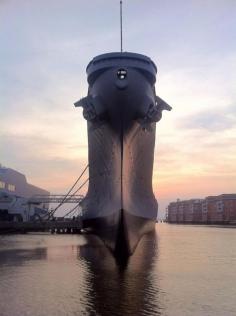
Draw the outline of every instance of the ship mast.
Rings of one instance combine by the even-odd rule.
[[[124,1],[120,0],[120,39],[121,53],[123,52],[123,21],[122,19],[123,15],[122,8],[123,2]]]

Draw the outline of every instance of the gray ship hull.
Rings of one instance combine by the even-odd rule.
[[[125,258],[133,253],[139,241],[143,235],[154,230],[155,228],[155,221],[142,217],[133,215],[127,211],[121,210],[110,215],[103,217],[94,218],[85,220],[84,223],[85,227],[88,227],[92,229],[90,232],[100,237],[104,242],[107,247],[114,253],[116,257]]]
[[[102,238],[107,246],[116,254],[132,254],[138,242],[144,233],[148,232],[154,228],[157,216],[158,206],[152,190],[152,178],[155,142],[155,125],[161,118],[162,109],[169,107],[165,102],[156,96],[154,87],[156,71],[156,66],[147,56],[129,53],[111,53],[96,57],[87,67],[89,87],[88,96],[79,101],[74,105],[83,107],[84,115],[88,122],[89,172],[89,185],[88,192],[82,203],[84,221],[84,225],[91,228],[93,232]]]

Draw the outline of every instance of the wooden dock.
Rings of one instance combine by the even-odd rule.
[[[0,221],[0,234],[15,233],[39,232],[63,233],[69,233],[67,234],[76,233],[80,233],[82,228],[82,221],[80,220],[64,220],[62,221],[40,221],[18,222]]]

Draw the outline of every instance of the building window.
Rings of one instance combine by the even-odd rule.
[[[15,190],[15,185],[9,184],[8,185],[8,190],[14,192]]]
[[[207,203],[202,203],[202,212],[207,213]]]
[[[4,189],[5,187],[5,182],[0,181],[0,189]]]
[[[216,203],[216,207],[218,212],[222,212],[223,210],[223,202],[221,201],[217,201]]]

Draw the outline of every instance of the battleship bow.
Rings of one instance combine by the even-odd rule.
[[[158,206],[152,190],[152,179],[155,139],[155,131],[156,123],[161,119],[163,110],[172,110],[168,104],[155,94],[155,85],[157,68],[150,58],[143,55],[132,53],[108,53],[96,57],[87,65],[88,85],[88,95],[75,103],[75,106],[83,106],[83,117],[87,120],[89,157],[89,185],[88,192],[82,203],[84,224],[85,227],[90,227],[94,233],[101,237],[107,246],[116,254],[132,254],[142,235],[154,229],[157,216]]]

